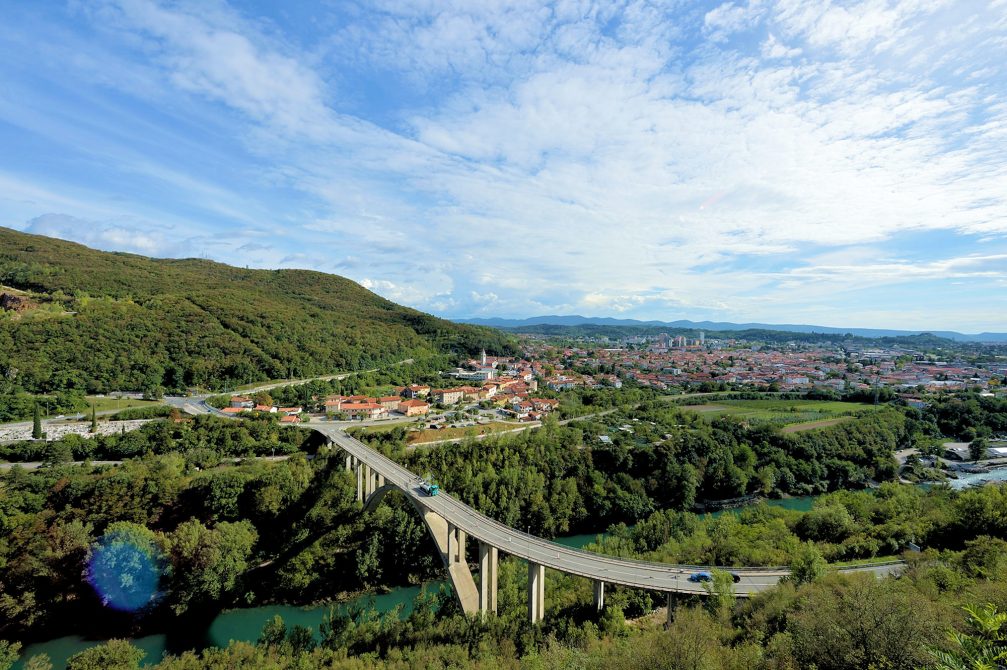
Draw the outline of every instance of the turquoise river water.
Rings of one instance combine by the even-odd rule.
[[[222,611],[209,625],[203,623],[187,627],[183,621],[170,633],[160,633],[132,639],[132,643],[146,652],[145,663],[152,664],[158,662],[165,653],[180,653],[187,650],[226,646],[232,640],[255,642],[264,625],[278,613],[289,627],[296,625],[309,626],[317,632],[320,623],[332,606],[299,607],[286,605],[263,606]],[[34,655],[44,653],[49,656],[54,668],[65,668],[68,657],[87,648],[100,644],[104,640],[86,639],[80,636],[67,636],[27,645],[12,670],[23,670],[24,663]],[[408,586],[394,589],[384,594],[362,596],[354,600],[335,606],[344,610],[354,604],[367,605],[371,600],[377,612],[388,612],[402,604],[404,616],[410,614],[414,600],[421,590],[422,586]],[[815,497],[804,497],[767,501],[771,505],[800,510],[810,510]],[[596,540],[599,534],[584,534],[558,538],[554,541],[567,546],[580,548]],[[426,588],[437,590],[440,586],[439,582],[428,583]]]

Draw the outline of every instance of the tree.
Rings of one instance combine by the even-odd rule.
[[[0,640],[0,670],[8,670],[18,659],[21,645],[17,642],[12,643],[5,640]]]
[[[826,573],[827,563],[818,549],[812,542],[807,541],[795,552],[790,567],[791,573],[787,579],[796,584],[810,583],[818,579]]]
[[[136,670],[146,653],[125,640],[113,639],[104,644],[80,652],[70,657],[67,663],[67,670]]]
[[[33,655],[26,663],[24,666],[24,670],[53,670],[53,666],[50,658],[47,654],[43,653],[41,654]]]
[[[91,422],[90,433],[93,434],[97,433],[98,430],[97,425],[96,410],[94,401],[92,403],[91,410]]]
[[[953,630],[947,633],[953,648],[949,651],[933,648],[930,653],[937,662],[935,666],[936,670],[991,670],[1004,667],[1007,657],[1007,613],[998,612],[994,605],[988,604],[984,607],[968,606],[964,608],[969,616],[968,622],[969,632],[963,633]]]
[[[969,444],[969,454],[973,461],[977,461],[985,456],[988,448],[988,442],[986,438],[981,436],[976,436]]]
[[[800,590],[800,607],[788,617],[787,628],[792,634],[799,667],[823,670],[862,670],[868,668],[882,668],[894,670],[914,670],[923,666],[928,659],[928,646],[935,639],[937,614],[928,599],[914,591],[913,587],[892,579],[877,580],[871,575],[832,575]]]
[[[713,580],[702,585],[707,593],[706,605],[711,614],[724,622],[729,621],[730,614],[735,603],[734,583],[733,576],[727,571],[714,569],[712,572]]]
[[[218,601],[234,588],[238,578],[247,568],[252,548],[257,538],[257,533],[250,522],[243,521],[235,523],[221,522],[212,529],[207,529],[200,521],[193,519],[181,524],[171,535],[169,554],[173,569],[172,607],[178,615],[198,603]]]
[[[140,524],[122,521],[111,524],[101,538],[92,545],[87,563],[88,567],[87,574],[88,581],[106,605],[122,611],[138,611],[154,603],[159,595],[159,584],[164,570],[163,559],[158,546],[158,537],[154,532]]]
[[[50,443],[45,447],[44,454],[44,463],[51,466],[66,463],[72,462],[73,458],[73,454],[70,446],[63,439]]]
[[[44,435],[42,429],[40,405],[39,407],[37,400],[34,405],[32,438],[37,440],[42,439]]]
[[[259,646],[267,646],[278,647],[282,645],[286,639],[287,633],[287,627],[282,617],[277,614],[263,626],[256,644]]]

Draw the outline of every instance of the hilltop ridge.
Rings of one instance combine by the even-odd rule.
[[[248,270],[202,259],[155,259],[133,254],[97,251],[83,245],[0,227],[0,287],[9,292],[13,289],[30,300],[31,310],[0,310],[0,376],[29,392],[136,390],[161,387],[171,390],[195,385],[212,387],[295,375],[308,376],[340,370],[362,369],[419,355],[509,350],[508,336],[487,328],[456,324],[384,299],[347,278],[308,270]]]

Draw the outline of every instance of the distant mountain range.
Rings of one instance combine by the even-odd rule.
[[[571,326],[594,325],[650,328],[654,327],[683,328],[710,331],[769,330],[801,333],[846,334],[871,338],[909,336],[927,333],[960,342],[989,342],[1000,343],[1007,342],[1007,333],[990,333],[966,334],[953,331],[922,331],[862,328],[841,328],[812,325],[786,324],[742,323],[679,320],[667,322],[661,321],[646,321],[605,317],[587,317],[576,315],[548,315],[523,319],[485,318],[454,319],[461,323],[511,329],[542,325]]]

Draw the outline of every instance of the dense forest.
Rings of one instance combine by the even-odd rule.
[[[273,600],[298,601],[307,593],[320,600],[385,583],[400,583],[434,576],[438,563],[421,522],[403,500],[396,500],[364,519],[355,502],[355,484],[338,459],[329,459],[324,453],[306,458],[315,447],[309,431],[282,428],[270,421],[234,422],[202,416],[191,422],[160,421],[126,435],[95,438],[71,437],[49,444],[45,467],[31,473],[15,467],[0,478],[0,638],[72,629],[84,632],[133,631],[138,624],[176,615],[210,616],[221,607]],[[101,598],[81,575],[101,543],[138,547],[144,556],[158,556],[157,571],[161,578],[157,592],[147,593],[134,614],[104,608]],[[97,455],[133,458],[120,467],[74,466],[69,459]],[[236,456],[267,454],[293,454],[287,461],[231,460]],[[404,552],[379,552],[392,536]]]
[[[820,497],[808,513],[761,505],[715,517],[694,515],[674,505],[647,513],[632,527],[616,524],[593,550],[626,556],[705,563],[792,565],[793,581],[748,601],[734,601],[719,572],[707,598],[680,601],[669,630],[663,630],[662,595],[613,587],[600,617],[590,609],[591,583],[549,571],[547,579],[547,618],[541,626],[528,625],[525,609],[526,570],[520,562],[506,558],[500,565],[500,615],[484,621],[463,617],[449,593],[422,595],[410,617],[358,609],[328,617],[312,630],[270,622],[256,644],[241,643],[161,661],[162,669],[231,668],[677,668],[770,670],[953,667],[938,664],[939,653],[966,654],[946,633],[960,630],[970,644],[995,646],[1004,642],[961,607],[988,604],[1007,612],[1007,486],[960,492],[885,484],[876,491],[840,491]],[[207,417],[190,422],[159,422],[137,433],[145,443],[141,455],[118,468],[67,466],[65,450],[55,443],[49,465],[31,474],[16,468],[2,477],[0,508],[0,638],[9,640],[74,631],[128,636],[183,616],[211,616],[222,607],[271,601],[301,602],[332,597],[342,592],[427,580],[439,574],[439,560],[419,519],[400,496],[393,495],[373,514],[362,514],[354,498],[354,484],[337,459],[322,452],[309,462],[299,451],[284,462],[205,463],[207,454],[262,453],[278,442],[309,451],[315,449],[305,430],[282,431],[269,421],[230,422]],[[154,588],[145,590],[141,579],[121,583],[118,595],[141,596],[131,611],[114,611],[94,575],[110,548],[130,548],[128,559],[155,566]],[[909,539],[922,546],[898,580],[829,573],[824,559],[898,555]],[[142,653],[123,641],[90,649],[71,660],[70,669],[137,668]],[[518,458],[508,456],[516,465],[502,476],[507,486],[476,475],[458,494],[476,503],[520,491]],[[559,430],[586,430],[553,426],[533,433],[543,437],[486,447],[486,458],[499,459],[493,452],[537,450],[544,463],[564,462],[546,446]],[[849,451],[887,448],[883,425],[831,439]],[[561,494],[541,498],[547,516],[559,521],[568,505]],[[563,472],[543,469],[536,475],[545,491],[562,489]],[[627,434],[618,449],[631,453],[645,447]],[[12,649],[0,642],[0,668]],[[438,451],[416,458],[433,466]],[[596,451],[569,445],[571,454]],[[996,617],[980,607],[975,616]]]
[[[456,324],[395,304],[342,277],[303,270],[247,270],[198,259],[152,259],[130,254],[100,252],[77,244],[0,228],[0,291],[16,295],[19,308],[0,312],[0,397],[24,393],[108,392],[112,390],[179,391],[192,386],[216,388],[271,378],[305,377],[345,370],[360,370],[432,353],[512,352],[512,342],[498,330]]]
[[[431,474],[448,489],[479,510],[510,525],[547,536],[580,531],[592,532],[611,523],[640,521],[657,509],[692,509],[697,503],[753,495],[800,495],[867,486],[870,482],[892,480],[898,471],[892,452],[912,439],[913,424],[895,407],[869,413],[855,420],[815,431],[785,435],[770,426],[750,427],[727,417],[710,422],[663,403],[649,402],[638,407],[564,425],[547,419],[543,429],[413,452],[404,458],[412,471]],[[401,452],[405,442],[402,430],[363,436],[366,440],[390,453]]]

